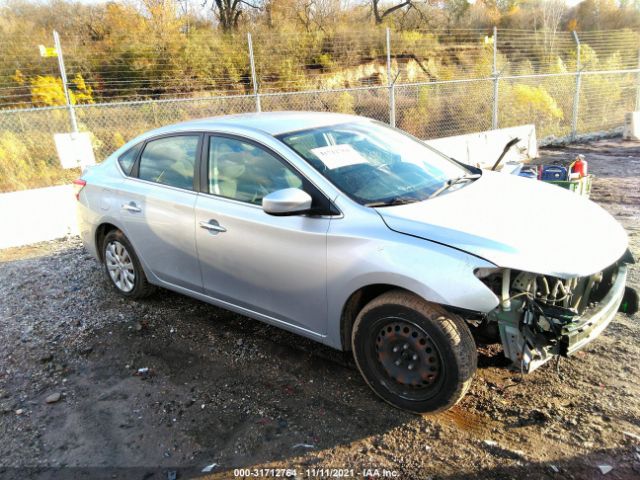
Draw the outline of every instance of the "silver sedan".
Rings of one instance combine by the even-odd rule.
[[[282,112],[231,116],[192,121],[151,131],[132,140],[76,181],[80,230],[87,249],[100,261],[117,292],[132,299],[144,298],[160,286],[280,327],[341,350],[351,350],[365,381],[384,401],[413,412],[432,412],[448,408],[464,397],[476,369],[477,356],[473,333],[491,341],[502,341],[505,354],[522,371],[531,371],[557,355],[570,355],[597,336],[613,318],[621,303],[632,309],[634,296],[625,287],[626,263],[631,262],[624,230],[600,207],[567,191],[532,180],[481,170],[449,158],[403,132],[369,119],[347,115],[300,112]]]

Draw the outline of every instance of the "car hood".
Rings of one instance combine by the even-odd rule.
[[[594,202],[562,188],[542,182],[507,174],[485,171],[480,179],[431,199],[415,203],[376,209],[391,230],[451,246],[483,258],[501,267],[564,278],[591,275],[609,266],[621,257],[627,248],[628,240],[623,228],[612,216]]]

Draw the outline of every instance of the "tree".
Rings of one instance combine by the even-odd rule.
[[[564,0],[541,0],[540,11],[545,47],[550,58],[554,54],[556,35],[562,20],[567,10],[567,6]]]
[[[419,10],[415,4],[419,3],[414,0],[404,0],[400,2],[385,9],[381,6],[382,0],[372,0],[372,10],[376,26],[382,23],[386,17],[399,10],[407,7],[407,11],[408,10],[414,9],[419,12]]]
[[[339,0],[294,0],[291,7],[295,12],[296,18],[300,24],[304,27],[305,31],[310,32],[316,29],[326,32],[329,26],[336,23],[340,16],[341,12],[341,6]]]
[[[212,0],[211,8],[215,13],[223,32],[227,33],[238,29],[240,19],[246,7],[258,10],[262,9],[262,6],[259,2],[259,0],[252,1],[246,0]],[[208,2],[208,0],[204,0],[202,5],[205,6]]]

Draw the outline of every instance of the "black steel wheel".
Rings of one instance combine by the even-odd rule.
[[[387,378],[386,386],[400,397],[410,400],[424,400],[430,397],[436,391],[443,378],[442,360],[439,352],[432,338],[416,323],[392,316],[381,318],[382,324],[378,331],[371,332],[375,337],[375,348],[378,362],[372,362],[378,371],[379,375]]]
[[[467,391],[476,369],[477,355],[475,344],[468,327],[463,319],[406,291],[394,290],[381,295],[365,306],[356,319],[352,335],[352,345],[355,361],[365,380],[377,395],[394,406],[417,413],[435,412],[449,408],[459,401]]]

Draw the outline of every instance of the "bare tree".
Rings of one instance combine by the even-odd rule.
[[[419,3],[414,0],[404,0],[400,2],[385,9],[381,4],[383,0],[371,0],[372,4],[372,10],[374,18],[376,24],[380,24],[383,22],[384,18],[397,11],[406,7],[407,7],[407,10],[415,9],[417,11],[421,13],[415,4]]]
[[[554,52],[556,35],[560,27],[563,17],[567,10],[567,5],[565,0],[542,0],[540,3],[540,15],[544,38],[545,48],[547,55],[552,56]]]
[[[316,28],[322,31],[326,31],[329,26],[337,21],[340,15],[342,7],[339,0],[295,0],[294,5],[295,14],[299,22],[304,26],[305,30],[309,32]]]
[[[212,0],[211,5],[211,9],[216,15],[221,27],[224,32],[230,32],[234,30],[237,30],[240,18],[246,7],[258,10],[262,8],[261,3],[257,0],[252,1],[248,0]],[[206,6],[209,0],[203,0],[202,7]]]

